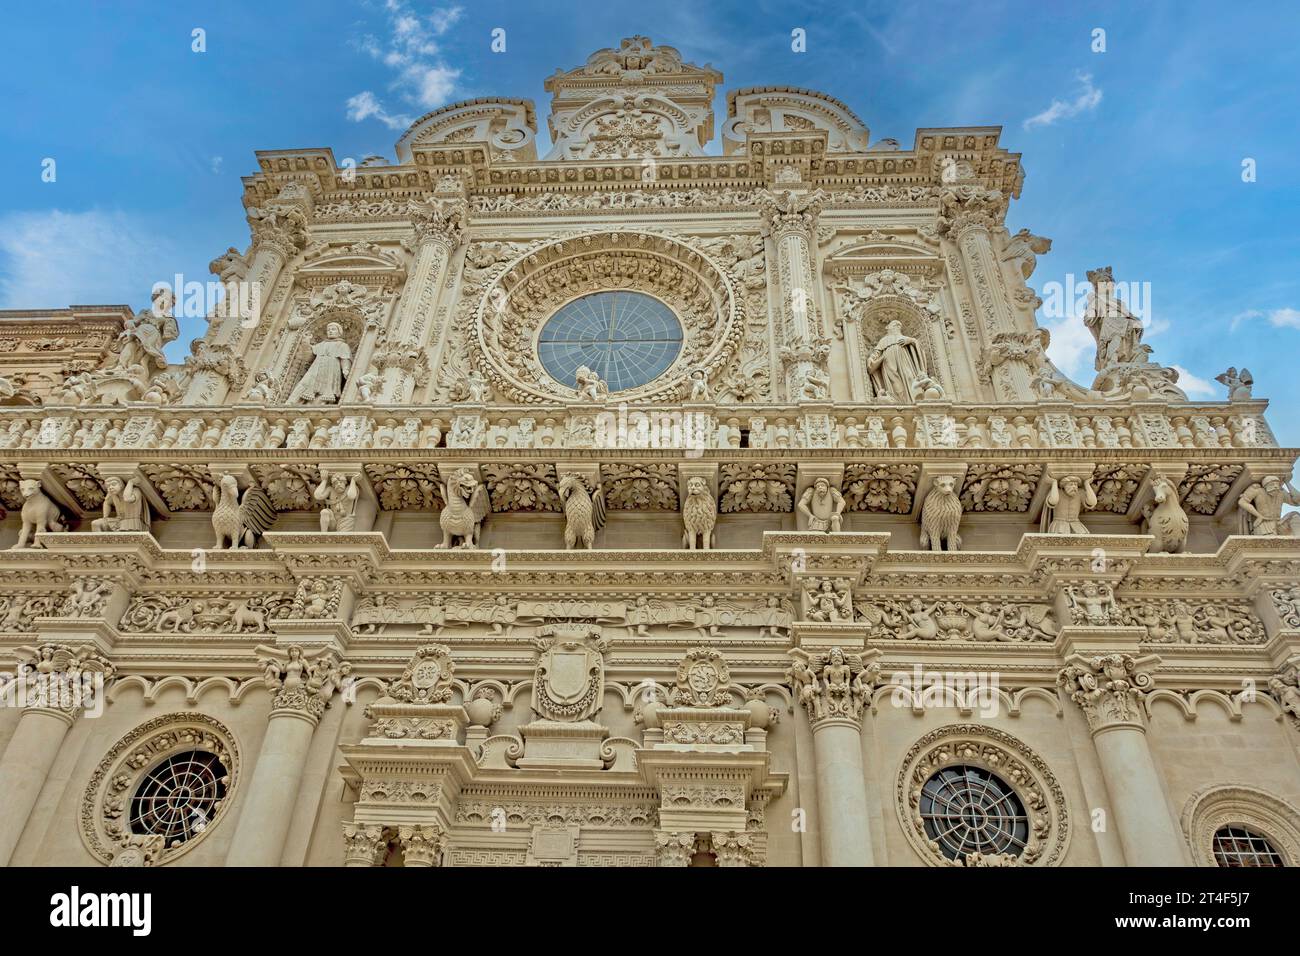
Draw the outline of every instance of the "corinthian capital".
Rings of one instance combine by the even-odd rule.
[[[797,192],[790,190],[778,192],[764,190],[758,194],[758,202],[765,232],[779,238],[783,234],[793,232],[810,239],[816,229],[818,217],[827,200],[826,194],[819,189],[809,193]]]
[[[1057,682],[1083,710],[1093,732],[1124,724],[1141,727],[1141,697],[1153,688],[1154,681],[1149,669],[1129,655],[1116,653],[1078,660],[1059,671]]]
[[[1007,207],[1006,197],[998,190],[985,188],[975,184],[960,184],[946,187],[940,195],[939,234],[948,236],[954,240],[959,240],[965,232],[972,228],[981,228],[991,231],[1002,223]]]
[[[307,230],[308,222],[307,214],[299,205],[275,202],[264,208],[251,207],[248,211],[248,219],[253,236],[253,252],[265,247],[273,248],[289,260],[307,246],[308,236]]]
[[[876,662],[865,663],[860,655],[845,653],[840,647],[833,647],[826,654],[810,655],[799,648],[791,652],[794,659],[788,674],[798,698],[814,725],[827,720],[859,721],[869,703],[871,694],[879,678],[880,665]]]
[[[454,249],[462,243],[468,218],[468,206],[464,199],[429,198],[424,200],[414,200],[407,204],[417,242],[439,241]]]
[[[88,645],[76,646],[61,644],[47,643],[42,645],[19,647],[14,651],[19,665],[15,676],[0,675],[0,699],[9,696],[11,687],[17,693],[15,702],[23,707],[57,712],[70,720],[89,710],[95,712],[102,707],[102,696],[107,684],[116,674],[115,665]]]

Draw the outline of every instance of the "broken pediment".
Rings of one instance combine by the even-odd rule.
[[[859,153],[868,150],[869,132],[864,123],[842,102],[816,91],[785,87],[754,87],[732,91],[728,96],[728,118],[722,127],[724,149],[727,155],[746,152],[750,134],[823,132],[827,134],[827,153]]]
[[[398,163],[408,164],[412,162],[412,150],[422,147],[466,143],[487,143],[494,160],[530,162],[535,160],[536,117],[532,100],[485,98],[451,104],[431,112],[417,119],[396,144]]]

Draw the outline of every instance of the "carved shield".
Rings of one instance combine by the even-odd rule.
[[[539,658],[534,696],[534,708],[540,716],[548,719],[566,721],[585,720],[600,709],[603,680],[603,657],[599,651],[585,643],[564,640],[545,649]]]
[[[562,704],[573,703],[582,697],[586,690],[593,668],[599,668],[599,662],[591,651],[584,646],[552,648],[548,653],[548,659],[544,664],[548,692],[553,699]]]

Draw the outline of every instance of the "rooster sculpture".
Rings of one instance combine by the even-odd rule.
[[[482,522],[488,513],[489,505],[487,489],[469,469],[459,469],[445,482],[443,490],[445,505],[440,514],[439,522],[443,533],[443,541],[435,547],[442,548],[452,547],[454,539],[459,539],[458,548],[476,549]]]
[[[257,485],[252,485],[243,493],[241,501],[237,477],[228,473],[222,475],[213,493],[214,510],[212,517],[212,523],[216,538],[214,550],[224,550],[228,540],[230,549],[234,550],[243,547],[254,548],[258,538],[273,526],[276,515],[274,507],[267,493]]]

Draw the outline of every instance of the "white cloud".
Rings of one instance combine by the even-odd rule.
[[[1095,355],[1096,342],[1079,316],[1070,316],[1055,323],[1045,325],[1052,337],[1047,352],[1048,356],[1056,366],[1070,378],[1078,380],[1081,376],[1091,381],[1090,359]]]
[[[1235,331],[1241,324],[1257,318],[1265,318],[1271,326],[1278,328],[1291,328],[1300,329],[1300,309],[1284,307],[1265,312],[1257,309],[1247,310],[1237,314],[1232,318],[1230,328]]]
[[[349,98],[346,103],[348,119],[357,122],[362,121],[372,116],[378,119],[391,129],[405,129],[411,125],[412,118],[404,114],[389,114],[371,91],[364,91]]]
[[[1210,381],[1195,375],[1182,366],[1175,364],[1170,366],[1180,374],[1177,384],[1190,398],[1214,398],[1220,396],[1221,389],[1215,384]]]
[[[120,211],[65,212],[57,209],[43,212],[19,212],[0,217],[0,308],[17,309],[61,308],[74,304],[129,304],[146,299],[155,282],[173,280],[168,265],[169,251],[146,224]]]
[[[388,0],[385,6],[388,16],[389,35],[382,40],[368,33],[357,41],[358,48],[394,73],[389,89],[405,102],[426,111],[443,105],[453,98],[462,71],[447,64],[442,57],[438,40],[462,17],[461,7],[438,7],[426,15],[420,15],[403,0]],[[405,113],[391,111],[370,91],[363,91],[347,100],[347,116],[356,123],[369,118],[378,119],[390,128],[404,130],[412,121]]]
[[[1079,72],[1075,75],[1082,88],[1074,99],[1069,101],[1054,99],[1049,107],[1024,121],[1023,128],[1027,130],[1040,126],[1049,126],[1062,119],[1067,119],[1086,112],[1095,111],[1102,99],[1102,90],[1093,86],[1091,74]]]

